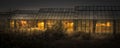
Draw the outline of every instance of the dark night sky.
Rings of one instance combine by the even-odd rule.
[[[108,4],[115,5],[119,5],[120,4],[120,0],[0,0],[0,12],[2,10],[6,10],[12,8],[26,9],[38,9],[44,7],[44,8],[48,7],[53,8],[53,7],[58,8],[60,7],[61,8],[74,7],[76,5],[89,4],[100,4],[107,5],[105,4],[110,5]]]

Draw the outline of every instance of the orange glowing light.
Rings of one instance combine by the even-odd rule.
[[[10,24],[11,27],[14,28],[14,21],[11,21]]]
[[[25,21],[21,21],[22,26],[23,25],[27,24],[27,22]]]
[[[97,23],[96,26],[107,26],[107,27],[111,26],[111,23],[109,22],[105,23]]]
[[[106,26],[106,24],[104,23],[102,23],[101,26]]]
[[[38,22],[38,26],[39,30],[45,31],[43,30],[45,30],[44,26],[44,22]]]
[[[27,25],[27,21],[23,20],[21,20],[20,23],[21,23],[21,27],[26,27]]]
[[[96,26],[101,26],[101,24],[99,23],[97,23]]]
[[[67,34],[69,34],[69,35],[73,33],[74,29],[74,23],[69,21],[63,21],[63,24]]]
[[[56,22],[51,21],[53,20],[48,20],[47,22],[47,26],[50,30],[52,28],[55,23]]]
[[[107,22],[107,25],[108,27],[111,26],[110,22]]]

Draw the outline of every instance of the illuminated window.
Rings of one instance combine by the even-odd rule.
[[[16,23],[15,23],[17,28],[28,28],[28,22],[25,20],[17,20]]]
[[[27,23],[27,21],[23,20],[21,21],[20,22],[22,27],[26,27]]]
[[[38,24],[39,31],[40,30],[44,31],[45,30],[44,26],[44,22],[43,21],[39,21]]]
[[[47,20],[46,25],[47,23],[47,28],[49,29],[53,29],[57,24],[58,23],[54,20]]]
[[[108,21],[97,21],[96,24],[96,33],[105,33],[112,32],[113,28],[112,30],[112,22]]]
[[[38,22],[35,20],[30,20],[26,23],[28,23],[28,28],[37,28],[37,26]]]
[[[40,22],[42,21],[37,22],[39,21],[33,20],[16,20],[16,24],[15,22],[16,26],[16,28],[20,30],[21,32],[21,30],[24,31],[22,30],[27,31],[32,31],[30,32],[40,30],[44,30],[44,29],[43,25],[44,26],[43,24],[45,24]],[[41,26],[42,26],[42,27],[41,28]]]
[[[74,31],[74,25],[73,21],[63,21],[62,24],[63,22],[63,26],[67,33],[70,34]]]
[[[101,23],[97,23],[96,26],[105,26],[110,27],[111,25],[111,23],[109,22],[105,22]]]
[[[93,31],[93,24],[92,20],[79,20],[78,23],[78,28],[77,28],[79,32],[88,32],[88,33]]]
[[[115,28],[116,26],[116,33],[119,34],[120,34],[120,20],[117,20],[116,23]]]
[[[14,28],[14,24],[15,24],[13,20],[11,21],[10,22],[10,27],[13,28]]]

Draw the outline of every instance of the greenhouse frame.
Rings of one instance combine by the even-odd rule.
[[[68,34],[71,34],[77,32],[95,33],[102,34],[100,33],[115,34],[120,34],[120,6],[76,6],[73,8],[41,8],[38,10],[20,10],[20,9],[8,11],[9,12],[0,12],[0,17],[1,15],[0,21],[0,25],[1,31],[12,31],[16,32],[14,31],[25,32],[33,32],[37,31],[40,32],[44,32],[49,29],[56,29],[60,27]]]

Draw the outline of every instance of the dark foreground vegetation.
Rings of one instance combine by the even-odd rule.
[[[49,30],[50,31],[43,32],[45,33],[41,33],[35,32],[37,33],[28,34],[28,32],[21,32],[23,33],[15,32],[2,32],[1,30],[0,35],[0,48],[120,48],[120,35],[110,36],[106,36],[105,38],[101,37],[101,39],[99,35],[97,38],[97,35],[92,35],[85,33],[77,33],[71,36],[69,36],[66,34],[60,31],[56,32],[58,31],[53,32]]]

